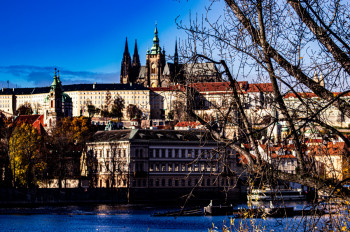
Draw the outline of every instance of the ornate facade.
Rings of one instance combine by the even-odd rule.
[[[122,61],[121,70],[120,83],[126,84],[129,83],[136,83],[141,84],[146,87],[156,88],[157,87],[167,87],[171,85],[198,82],[221,82],[222,80],[214,63],[199,63],[183,64],[179,63],[179,59],[177,47],[177,41],[175,44],[174,63],[166,62],[165,54],[165,50],[160,47],[159,41],[157,25],[154,32],[153,45],[150,50],[148,49],[146,53],[146,65],[141,67],[138,52],[137,46],[136,42],[132,62],[129,52],[127,41],[126,42]]]

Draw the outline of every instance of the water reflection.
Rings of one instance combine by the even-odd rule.
[[[200,216],[178,217],[151,217],[152,214],[161,210],[159,206],[137,205],[104,205],[86,206],[81,206],[40,207],[34,208],[14,208],[0,209],[0,231],[120,231],[124,232],[143,231],[182,231],[195,232],[208,231],[208,228],[213,228],[213,223],[218,229],[221,232],[224,224],[229,226],[232,221],[230,217],[222,216],[212,216],[208,217]],[[268,219],[264,220],[260,218],[249,220],[236,219],[233,223],[236,228],[241,224],[248,226],[260,226],[265,227],[265,231],[281,231],[285,230],[292,231],[303,231],[307,225],[303,225],[303,218],[299,217],[274,219]]]

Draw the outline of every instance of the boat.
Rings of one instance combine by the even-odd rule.
[[[203,212],[204,210],[204,215],[211,215],[215,216],[222,215],[232,215],[234,210],[232,205],[224,205],[218,204],[220,205],[214,205],[212,200],[211,200],[209,205],[205,207],[204,206]]]
[[[306,196],[302,189],[272,189],[268,187],[267,188],[261,189],[252,189],[250,194],[248,194],[247,199],[248,197],[248,202],[259,201],[301,201],[306,200]]]

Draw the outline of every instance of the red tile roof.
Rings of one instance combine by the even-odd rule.
[[[249,84],[249,86],[247,90],[247,92],[273,92],[273,87],[271,83],[259,83],[255,84]]]
[[[42,115],[20,115],[15,119],[13,123],[14,125],[18,125],[24,123],[30,124],[40,133],[38,134],[43,134],[45,130],[44,129],[43,124],[44,126],[44,116]]]
[[[179,122],[174,126],[177,127],[184,127],[188,128],[188,127],[192,128],[196,128],[202,124],[200,122],[186,121],[182,121],[184,122]]]
[[[309,147],[309,154],[312,155],[316,156],[333,155],[343,155],[348,148],[346,146],[344,142],[338,142],[332,143],[334,142],[330,142],[326,145],[328,146],[322,146],[318,145],[312,146]]]
[[[202,83],[195,83],[190,85],[190,86],[195,88],[196,89],[200,92],[232,92],[232,90],[230,86],[230,82],[204,82]],[[273,91],[272,84],[270,83],[266,83],[250,84],[249,85],[247,81],[239,81],[241,82],[237,82],[238,86],[240,92],[271,92]]]

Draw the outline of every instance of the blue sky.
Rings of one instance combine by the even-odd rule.
[[[36,0],[32,1],[22,0],[0,0],[0,54],[0,87],[7,87],[6,81],[10,80],[10,87],[23,87],[46,86],[51,84],[55,66],[59,69],[63,84],[80,83],[119,83],[120,65],[124,48],[125,37],[128,37],[129,49],[132,54],[135,40],[137,38],[141,63],[145,64],[145,54],[148,46],[151,47],[155,23],[157,20],[160,41],[160,45],[165,47],[166,53],[172,55],[174,51],[175,38],[184,37],[184,33],[178,30],[175,23],[175,18],[179,16],[184,21],[188,20],[189,13],[203,12],[205,6],[209,2],[202,0],[155,0],[149,1],[141,0],[129,1],[107,0]]]

